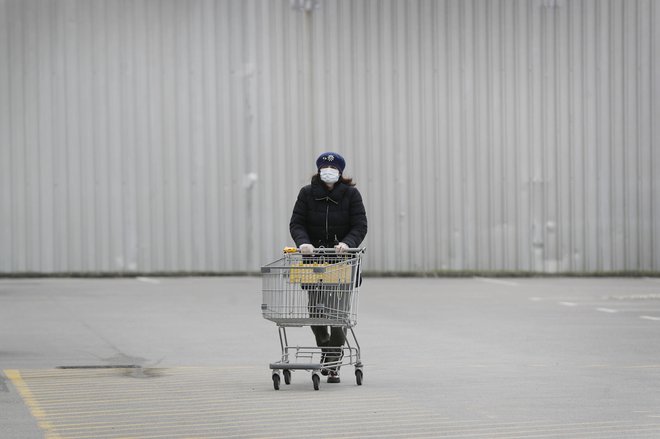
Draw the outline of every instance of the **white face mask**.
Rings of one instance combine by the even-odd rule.
[[[326,168],[322,168],[320,171],[320,177],[323,182],[328,184],[332,184],[336,183],[339,179],[340,174],[338,170],[334,168],[328,167]]]

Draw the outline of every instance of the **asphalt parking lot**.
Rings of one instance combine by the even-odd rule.
[[[292,384],[273,391],[268,364],[280,357],[276,325],[261,318],[259,277],[203,277],[189,278],[55,279],[0,279],[0,437],[7,439],[290,437],[637,438],[660,438],[660,278],[366,278],[360,293],[359,321],[356,329],[364,360],[364,385],[357,386],[351,369],[342,369],[342,384],[323,384],[314,392],[308,372],[294,372]],[[313,339],[309,328],[290,330],[290,343],[311,344]]]

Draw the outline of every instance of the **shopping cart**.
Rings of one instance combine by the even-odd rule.
[[[290,384],[292,371],[299,370],[311,371],[314,389],[319,390],[321,371],[354,365],[357,385],[362,385],[363,365],[360,358],[360,347],[353,329],[357,322],[358,297],[361,278],[360,270],[361,258],[365,248],[358,248],[339,253],[332,249],[316,249],[312,255],[302,255],[296,248],[285,248],[283,257],[261,268],[262,275],[262,314],[265,319],[275,322],[278,327],[281,349],[281,360],[270,364],[274,389],[279,391],[282,374],[286,385]],[[313,325],[342,327],[347,334],[345,345],[340,348],[291,346],[288,341],[286,327],[313,326]],[[350,333],[354,346],[349,340]]]

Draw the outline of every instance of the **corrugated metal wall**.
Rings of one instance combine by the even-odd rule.
[[[314,171],[314,158],[325,149],[342,151],[364,197],[370,221],[367,264],[372,271],[495,270],[553,272],[660,271],[660,4],[655,0],[319,1],[311,14],[292,8],[289,1],[136,0],[0,1],[0,272],[254,271],[290,242],[287,223],[297,192]]]

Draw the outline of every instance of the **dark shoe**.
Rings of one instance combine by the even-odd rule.
[[[327,382],[328,383],[340,383],[340,378],[338,373],[334,371],[329,371]]]

